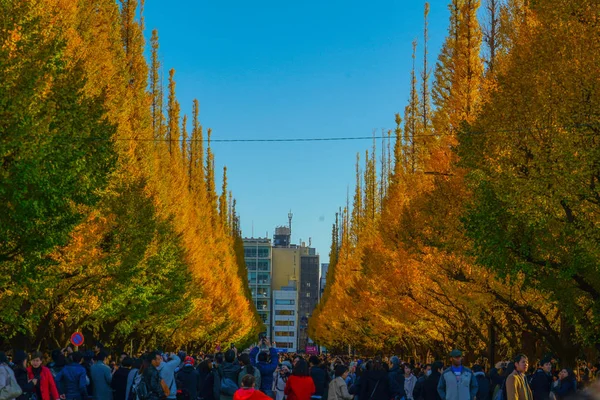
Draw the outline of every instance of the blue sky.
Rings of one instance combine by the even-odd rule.
[[[226,2],[182,0],[169,2],[146,0],[145,10],[146,38],[156,27],[160,37],[160,56],[166,72],[171,68],[176,70],[177,94],[184,113],[191,114],[192,99],[199,99],[203,127],[212,127],[214,139],[296,138],[366,136],[394,127],[394,113],[403,111],[408,96],[412,41],[416,38],[422,44],[423,14],[424,1],[295,1],[232,1]],[[272,237],[275,226],[286,224],[288,211],[294,212],[292,242],[311,240],[325,263],[328,259],[332,224],[338,207],[345,204],[347,189],[353,190],[356,153],[363,153],[371,144],[370,140],[339,142],[277,143],[213,143],[219,176],[224,164],[228,167],[229,188],[236,198],[244,236],[264,236]],[[447,30],[448,16],[446,0],[432,0],[430,4],[430,66],[434,63]]]

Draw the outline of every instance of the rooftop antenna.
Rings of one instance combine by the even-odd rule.
[[[291,244],[291,239],[292,225],[292,221],[293,215],[290,208],[289,214],[288,212],[289,228],[289,233],[290,237],[289,239],[288,248]]]
[[[309,237],[309,246],[307,247],[311,247],[312,245],[312,239],[313,238]]]
[[[252,237],[254,237],[254,224],[252,220],[251,238]]]

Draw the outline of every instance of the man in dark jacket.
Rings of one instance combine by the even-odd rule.
[[[80,364],[84,356],[79,352],[73,352],[70,357],[70,362],[59,371],[55,378],[58,390],[61,395],[64,395],[66,400],[83,400],[87,399],[87,376],[85,368]]]
[[[389,380],[389,384],[392,394],[392,398],[398,399],[402,399],[405,395],[404,384],[404,370],[400,366],[400,361],[397,356],[393,356],[390,360],[391,365],[388,374]]]
[[[315,392],[313,397],[318,398],[325,398],[325,392],[328,387],[330,380],[325,370],[320,367],[320,360],[317,356],[313,355],[309,358],[310,370],[310,375],[313,380],[315,387]]]
[[[489,378],[485,375],[485,371],[481,365],[474,365],[472,370],[477,380],[478,386],[478,391],[476,396],[477,400],[490,400],[491,396],[491,387]]]
[[[431,374],[427,378],[424,383],[423,388],[423,396],[424,400],[441,400],[437,389],[441,375],[443,371],[443,363],[440,361],[435,361],[432,365],[431,370]]]
[[[221,392],[221,381],[224,379],[229,379],[237,385],[238,377],[241,367],[239,363],[235,363],[236,355],[234,351],[230,349],[225,352],[224,359],[222,363],[215,356],[215,360],[219,364],[215,371],[213,393],[214,391],[215,400],[232,400],[234,396],[225,394]]]
[[[122,360],[120,367],[113,373],[113,377],[111,382],[111,386],[114,392],[113,399],[116,400],[127,400],[126,397],[129,373],[133,364],[133,359],[127,357]]]
[[[548,400],[550,395],[551,387],[553,380],[551,372],[552,370],[552,363],[550,358],[544,358],[538,363],[538,367],[537,371],[533,374],[530,380],[529,385],[533,393],[533,400]]]
[[[382,361],[377,357],[373,362],[371,370],[365,371],[361,378],[361,391],[359,397],[360,400],[389,400],[392,396],[392,391],[390,387],[390,382],[388,374]]]
[[[273,393],[272,389],[273,383],[273,375],[278,365],[278,354],[276,349],[272,347],[269,348],[270,355],[263,351],[260,351],[259,347],[254,347],[250,353],[250,358],[252,365],[260,371],[261,375],[261,391],[269,396],[273,397]],[[264,343],[268,346],[271,346],[267,339]]]
[[[166,396],[164,395],[170,392],[168,387],[165,382],[161,378],[158,368],[163,360],[161,355],[157,350],[147,355],[151,365],[144,371],[143,377],[148,393],[148,400],[159,400]]]
[[[177,372],[176,376],[177,388],[183,392],[184,394],[187,393],[189,399],[193,399],[194,400],[198,398],[198,390],[201,385],[199,372],[194,368],[194,359],[188,355],[184,360],[183,367]]]

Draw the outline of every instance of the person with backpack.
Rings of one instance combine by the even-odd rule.
[[[181,361],[178,355],[174,354],[166,355],[167,359],[160,364],[158,368],[161,379],[166,384],[167,390],[165,389],[166,399],[172,400],[176,399],[177,392],[177,388],[175,378],[175,372],[176,368],[180,365]]]
[[[200,387],[200,373],[194,368],[195,361],[193,357],[187,356],[184,360],[183,366],[176,374],[176,378],[178,393],[178,398],[186,400],[196,400],[198,397],[198,391]]]
[[[311,396],[315,393],[315,387],[314,382],[310,374],[308,364],[304,359],[300,359],[294,366],[291,375],[287,381],[284,392],[288,400],[310,400]]]
[[[528,358],[523,354],[518,354],[513,361],[515,369],[511,374],[506,377],[505,386],[505,400],[529,400],[533,399],[533,395],[529,386],[529,384],[525,375],[528,367]]]
[[[393,394],[388,373],[384,364],[380,357],[376,357],[371,363],[370,369],[367,369],[361,376],[361,389],[359,397],[360,400],[387,400],[391,399]]]
[[[238,380],[238,386],[242,387],[242,380],[245,375],[250,375],[254,376],[255,380],[254,385],[259,388],[261,387],[261,374],[259,370],[252,365],[250,357],[248,353],[243,353],[237,358],[242,366],[242,368],[239,373]]]
[[[266,395],[259,390],[255,389],[256,385],[255,376],[250,374],[248,374],[242,377],[241,386],[235,393],[232,400],[272,400],[272,398]]]
[[[135,400],[135,393],[133,398],[130,398],[130,393],[132,393],[132,388],[134,385],[137,377],[142,375],[140,370],[143,364],[143,360],[141,358],[133,359],[132,367],[129,371],[127,378],[127,383],[126,392],[125,396],[126,400]]]
[[[0,400],[13,400],[20,396],[24,392],[18,384],[13,370],[12,370],[8,364],[8,359],[4,352],[0,352]]]
[[[139,400],[159,400],[165,397],[170,391],[168,386],[161,377],[158,368],[163,361],[163,359],[159,351],[153,351],[147,355],[147,358],[143,366],[140,371],[142,377],[137,384],[135,382],[132,390],[136,395]]]
[[[29,380],[27,376],[27,366],[28,356],[26,352],[21,350],[17,350],[13,357],[13,362],[14,364],[13,369],[15,376],[17,382],[23,392],[21,395],[16,398],[16,400],[29,400],[32,396],[34,390],[33,385]]]
[[[461,350],[453,350],[450,354],[451,362],[451,366],[443,372],[438,385],[438,390],[441,400],[473,400],[477,394],[478,388],[478,384],[473,372],[468,368],[462,365],[463,356]]]
[[[228,349],[224,354],[219,353],[215,356],[215,360],[219,366],[215,368],[214,379],[214,389],[213,389],[215,400],[232,400],[235,392],[239,389],[238,382],[238,376],[241,369],[239,364],[235,363],[236,355],[232,349]]]
[[[548,357],[542,359],[538,364],[538,368],[535,373],[531,377],[529,382],[533,395],[533,400],[548,400],[550,397],[551,387],[553,382],[552,371],[552,359]]]
[[[83,400],[87,399],[87,376],[85,368],[81,364],[83,356],[80,352],[76,351],[69,356],[68,362],[55,377],[55,381],[60,392],[66,400]]]

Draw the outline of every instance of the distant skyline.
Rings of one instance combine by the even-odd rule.
[[[199,99],[203,129],[212,128],[214,139],[257,139],[367,136],[394,128],[394,114],[403,111],[408,99],[411,67],[412,41],[418,40],[417,67],[422,64],[423,20],[424,1],[376,1],[368,4],[356,1],[253,2],[233,1],[228,3],[184,0],[168,3],[146,0],[144,13],[147,42],[153,29],[158,29],[160,40],[160,56],[165,73],[172,68],[176,70],[177,94],[183,113],[190,115],[193,98]],[[332,223],[339,206],[345,205],[347,191],[353,192],[356,154],[363,155],[371,145],[369,139],[339,142],[243,143],[213,143],[219,190],[223,166],[228,168],[228,188],[233,191],[242,225],[242,236],[256,236],[272,238],[275,226],[287,225],[289,210],[293,212],[292,243],[312,241],[324,264],[328,262]],[[448,27],[447,1],[435,0],[430,2],[429,33],[429,65],[433,68]]]

